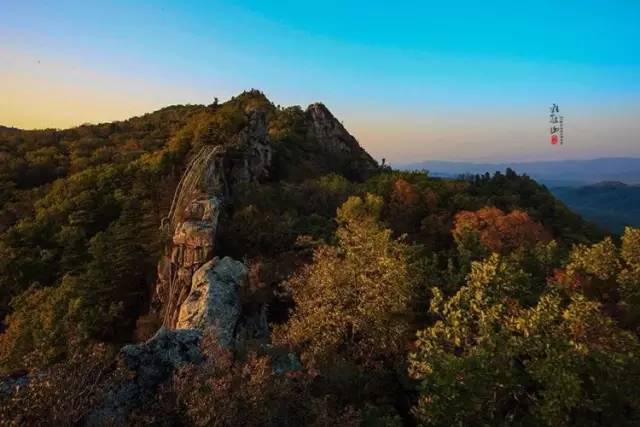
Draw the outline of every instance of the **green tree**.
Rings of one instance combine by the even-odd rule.
[[[409,329],[408,313],[410,313],[413,288],[416,280],[412,275],[410,260],[410,248],[401,241],[392,239],[390,230],[383,228],[378,221],[382,205],[382,199],[369,194],[363,198],[351,197],[338,211],[337,247],[324,246],[316,250],[313,263],[292,278],[289,283],[295,307],[287,325],[280,332],[281,338],[301,349],[303,359],[312,364],[325,364],[343,358],[363,366],[373,366],[382,362],[390,356],[396,356],[403,351]]]
[[[619,249],[610,237],[606,238],[602,241],[592,245],[578,245],[574,247],[570,254],[569,262],[563,270],[557,271],[552,282],[571,294],[578,293],[592,300],[601,302],[609,314],[618,320],[627,328],[637,331],[640,326],[640,229],[626,227]]]
[[[418,382],[419,398],[414,413],[421,425],[632,425],[640,420],[639,378],[640,368],[637,363],[640,347],[636,336],[619,328],[606,314],[598,302],[590,301],[578,294],[567,300],[553,289],[541,296],[533,307],[522,305],[522,295],[527,296],[527,281],[520,271],[506,264],[497,254],[482,262],[474,263],[466,284],[448,300],[436,288],[431,310],[439,318],[433,325],[419,332],[415,351],[410,356],[410,373]]]
[[[300,357],[304,366],[319,375],[317,385],[319,392],[335,399],[341,407],[353,406],[378,419],[396,420],[397,414],[391,405],[395,402],[395,397],[407,387],[405,353],[412,331],[412,312],[416,283],[420,276],[414,270],[412,248],[401,240],[393,239],[391,230],[384,228],[378,220],[383,203],[380,197],[369,194],[363,197],[350,197],[338,210],[337,246],[322,246],[316,249],[313,261],[290,279],[289,287],[295,306],[287,323],[275,330],[275,342],[293,349]]]

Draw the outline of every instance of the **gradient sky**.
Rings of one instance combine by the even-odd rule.
[[[398,2],[354,1],[135,1],[62,1],[0,0],[0,124],[24,128],[63,127],[123,119],[177,103],[210,103],[215,96],[223,100],[248,88],[260,88],[275,104],[288,105],[323,101],[373,156],[397,162],[423,160],[514,161],[625,156],[640,156],[640,1],[444,1]],[[556,147],[549,145],[548,106],[556,101],[565,117],[565,146]]]

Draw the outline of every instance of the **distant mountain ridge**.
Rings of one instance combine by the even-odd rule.
[[[553,194],[573,210],[589,220],[614,233],[622,233],[626,226],[640,227],[640,185],[629,185],[615,181],[613,182],[603,182],[591,185],[579,187],[559,187],[550,189]]]
[[[464,174],[477,174],[492,173],[510,168],[520,174],[526,174],[550,187],[559,186],[577,186],[593,184],[605,181],[615,181],[627,184],[640,184],[640,158],[624,157],[614,157],[610,158],[599,158],[587,160],[569,160],[524,162],[485,163],[442,161],[431,160],[397,165],[399,169],[414,170],[428,170],[432,176],[452,177]]]

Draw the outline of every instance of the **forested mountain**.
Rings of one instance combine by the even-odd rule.
[[[434,176],[449,178],[499,172],[503,173],[510,168],[520,174],[525,174],[551,189],[552,193],[573,211],[611,233],[621,234],[626,226],[638,226],[640,222],[640,214],[638,210],[640,205],[640,159],[632,158],[603,158],[588,160],[552,161],[509,163],[481,163],[426,161],[400,166],[406,170],[423,170]]]
[[[579,187],[562,187],[550,188],[554,195],[560,199],[574,211],[580,214],[586,219],[599,225],[604,229],[614,233],[621,234],[626,226],[640,227],[640,185],[629,185],[619,182],[603,182],[597,184]]]
[[[615,241],[582,219],[531,178],[510,171],[452,179],[434,178],[423,172],[397,172],[376,163],[323,104],[281,109],[257,91],[249,91],[221,104],[170,107],[125,121],[60,130],[0,129],[0,419],[7,425],[292,425],[636,425],[640,420],[640,341],[640,230],[629,228]]]

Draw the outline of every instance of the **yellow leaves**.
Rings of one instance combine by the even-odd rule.
[[[566,268],[566,273],[557,274],[558,283],[571,285],[565,287],[572,291],[577,291],[588,298],[605,302],[607,310],[626,327],[636,327],[640,318],[640,229],[627,227],[623,236],[620,249],[617,248],[612,239],[608,237],[601,242],[591,246],[581,245],[575,246],[570,255],[570,262]]]
[[[413,281],[418,280],[411,274],[408,248],[403,242],[392,239],[390,231],[381,227],[377,220],[382,204],[382,199],[368,194],[365,198],[352,197],[339,208],[338,214],[340,226],[336,233],[339,239],[337,248],[325,246],[316,249],[313,263],[290,279],[293,297],[296,307],[287,325],[276,334],[280,340],[302,348],[305,358],[314,361],[327,361],[337,357],[344,357],[357,364],[374,365],[386,357],[399,355],[403,350],[408,328],[407,320],[412,296]]]
[[[631,304],[640,302],[640,228],[633,228],[627,227],[622,238],[621,255],[626,265],[619,274],[618,279],[622,286],[621,292],[626,302]]]
[[[498,254],[494,253],[487,259],[481,262],[473,262],[471,266],[471,271],[467,279],[467,282],[470,286],[482,288],[490,283],[496,275],[501,259]]]
[[[355,196],[350,197],[337,211],[337,220],[343,226],[352,224],[356,225],[361,222],[368,223],[373,222],[378,220],[384,204],[382,197],[369,193],[367,193],[363,198]]]
[[[443,309],[444,297],[442,292],[439,288],[435,287],[432,290],[432,297],[430,303],[430,311],[435,314],[441,314]]]
[[[618,273],[621,267],[618,257],[618,250],[610,237],[607,237],[601,242],[588,247],[584,245],[579,245],[574,248],[570,256],[571,262],[567,268],[569,273],[573,273],[577,271],[582,271],[595,276],[601,280],[606,280],[614,278]]]
[[[482,422],[492,425],[495,421],[493,416],[504,410],[505,406],[521,410],[514,420],[528,420],[534,424],[563,425],[577,413],[597,413],[601,408],[593,408],[593,402],[603,405],[638,405],[630,398],[621,398],[629,387],[634,388],[635,369],[640,352],[640,344],[635,334],[621,328],[594,297],[576,293],[568,295],[551,286],[538,295],[527,293],[531,285],[531,278],[523,272],[517,259],[494,254],[483,261],[473,263],[465,285],[448,299],[436,288],[433,293],[432,312],[440,315],[441,320],[418,333],[414,351],[409,355],[409,374],[420,382],[420,400],[414,411],[420,422],[431,424]],[[623,242],[624,257],[619,257],[617,249],[610,238],[592,247],[579,246],[574,249],[569,267],[576,271],[612,281],[634,280],[635,261],[638,235],[628,229]],[[543,263],[551,259],[557,248],[551,244],[539,248],[536,260]],[[536,384],[530,391],[522,393],[527,384]]]
[[[622,239],[621,255],[624,260],[629,266],[633,266],[636,270],[640,270],[640,228],[636,228],[626,227]]]

